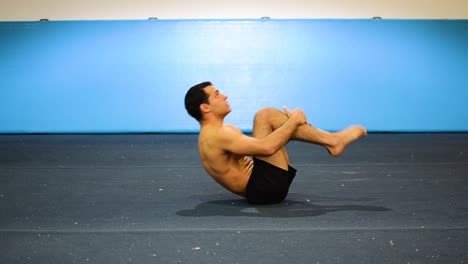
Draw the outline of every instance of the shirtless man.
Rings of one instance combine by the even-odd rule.
[[[272,108],[265,108],[256,113],[254,123],[252,137],[245,135],[237,128],[228,124],[224,124],[224,119],[231,111],[227,98],[214,86],[209,82],[203,82],[190,88],[185,97],[185,106],[189,114],[199,122],[201,128],[198,140],[199,153],[203,167],[214,180],[230,191],[246,198],[251,204],[267,204],[278,203],[285,199],[290,185],[296,174],[296,169],[291,168],[285,146],[289,140],[298,140],[324,146],[332,156],[339,156],[348,144],[367,134],[365,128],[360,126],[353,126],[333,134],[316,128],[307,122],[305,114],[299,109],[290,111],[286,108],[282,111]]]

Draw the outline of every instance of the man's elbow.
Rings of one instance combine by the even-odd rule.
[[[274,146],[265,146],[263,150],[264,153],[262,153],[266,156],[270,156],[277,152],[279,150]]]

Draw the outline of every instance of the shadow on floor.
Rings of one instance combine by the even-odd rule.
[[[203,202],[197,205],[194,209],[182,210],[175,213],[180,216],[198,217],[215,216],[241,216],[260,217],[281,218],[304,217],[311,217],[323,215],[328,213],[346,211],[358,211],[377,212],[390,211],[391,209],[379,206],[354,205],[350,204],[340,205],[320,205],[314,204],[311,202],[326,201],[342,201],[347,199],[342,198],[320,197],[314,197],[312,201],[308,200],[303,200],[299,201],[295,199],[298,195],[293,195],[281,203],[272,205],[251,205],[244,199],[222,199],[219,195],[215,198],[208,200],[206,196],[199,197]],[[349,199],[355,202],[369,201],[373,199],[361,198],[359,199]]]

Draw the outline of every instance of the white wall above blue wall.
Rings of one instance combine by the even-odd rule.
[[[198,130],[198,124],[185,113],[183,98],[187,89],[198,82],[209,80],[228,96],[233,110],[227,121],[249,132],[255,111],[266,106],[301,108],[308,114],[310,122],[323,129],[338,130],[353,122],[363,124],[371,131],[468,131],[468,111],[464,105],[468,95],[468,20],[159,20],[155,21],[67,21],[57,22],[0,22],[0,133],[172,132],[193,132]]]
[[[313,19],[322,18],[357,19],[361,18],[367,19],[378,16],[388,19],[461,19],[468,18],[468,1],[464,0],[331,0],[257,0],[253,1],[245,0],[158,0],[154,1],[144,0],[118,0],[106,1],[82,0],[78,1],[74,0],[1,0],[0,5],[0,21],[36,21],[43,17],[52,20],[114,20],[145,19],[149,17],[158,17],[162,19],[255,19],[266,16],[278,19]]]

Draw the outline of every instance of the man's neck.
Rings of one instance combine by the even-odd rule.
[[[200,123],[200,127],[202,128],[206,126],[218,127],[222,127],[224,124],[224,118],[222,118],[211,116],[206,116]]]

